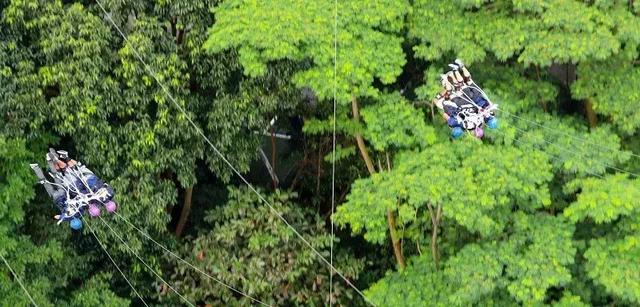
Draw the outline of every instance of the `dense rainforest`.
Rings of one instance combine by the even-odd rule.
[[[596,0],[266,0],[95,0],[0,0],[0,257],[0,306],[423,306],[640,306],[640,87],[640,1]],[[85,219],[85,227],[78,232],[52,219],[58,211],[29,167],[30,162],[44,164],[48,147],[66,150],[115,188],[118,214]],[[463,60],[476,81],[498,106],[499,129],[488,130],[481,140],[468,135],[452,141],[447,123],[430,101],[440,90],[440,75],[456,57]]]

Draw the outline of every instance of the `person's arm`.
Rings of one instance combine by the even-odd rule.
[[[55,167],[60,170],[61,170],[65,169],[68,165],[64,162],[61,160],[56,160],[55,162],[54,160]]]
[[[442,110],[442,115],[445,121],[448,122],[451,115],[447,114],[447,109],[444,105],[444,101],[446,100],[446,90],[443,90],[442,92],[435,96],[437,97],[432,100],[433,105],[435,105],[438,109]]]
[[[64,212],[66,208],[66,197],[61,195],[54,200],[54,202],[57,208],[60,212],[61,213],[54,216],[54,217],[56,220],[60,220],[64,214]]]
[[[438,109],[443,110],[443,104],[444,97],[440,94],[439,94],[432,100],[432,104],[436,106]]]
[[[458,121],[457,120],[457,113],[458,109],[455,105],[454,103],[449,100],[448,100],[443,103],[444,108],[444,111],[443,116],[447,122],[450,127],[454,127],[459,125]]]
[[[448,114],[443,112],[442,115],[446,122],[447,121],[448,123],[450,116]]]

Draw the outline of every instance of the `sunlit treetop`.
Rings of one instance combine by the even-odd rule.
[[[554,63],[576,63],[591,60],[603,60],[619,52],[624,44],[637,46],[640,41],[640,19],[630,12],[626,3],[599,1],[592,5],[581,1],[570,0],[564,1],[526,1],[519,0],[498,2],[465,0],[441,1],[420,0],[415,3],[408,26],[410,36],[420,39],[422,43],[415,48],[417,55],[429,60],[439,59],[448,52],[452,52],[470,63],[483,60],[490,53],[502,61],[517,55],[518,62],[528,65],[548,66]]]
[[[640,187],[637,179],[631,180],[624,174],[618,174],[616,175],[607,175],[602,179],[594,177],[576,180],[569,183],[565,188],[567,192],[580,192],[577,196],[577,200],[568,207],[564,212],[565,216],[574,221],[584,220],[588,218],[598,223],[612,222],[621,216],[628,216],[640,214],[640,206],[637,201],[640,196]]]
[[[293,80],[299,86],[310,86],[322,100],[334,96],[334,39],[337,39],[337,97],[340,102],[348,102],[352,96],[377,96],[378,90],[371,85],[376,79],[388,84],[395,81],[405,63],[405,57],[401,46],[402,38],[397,35],[404,25],[404,18],[409,8],[408,2],[403,0],[365,1],[338,1],[336,24],[334,0],[306,1],[278,0],[274,1],[226,1],[215,8],[216,20],[204,47],[214,53],[233,48],[238,50],[240,62],[248,76],[259,76],[265,74],[269,63],[284,60],[298,62],[308,67],[294,75]]]
[[[640,232],[634,235],[626,236],[618,240],[614,240],[610,238],[597,239],[590,241],[590,247],[584,255],[588,261],[586,267],[588,276],[594,280],[596,284],[603,286],[607,292],[612,294],[626,302],[633,304],[640,304],[640,263],[637,261],[640,256]]]
[[[606,60],[587,63],[578,66],[578,75],[584,77],[577,80],[571,87],[573,97],[577,99],[592,98],[595,112],[606,115],[618,130],[628,135],[633,134],[640,126],[640,109],[636,106],[640,100],[640,70],[634,63],[638,56],[637,50],[632,50]]]
[[[551,201],[547,185],[552,176],[551,167],[543,153],[536,151],[525,152],[514,148],[495,146],[480,146],[473,140],[463,140],[450,145],[436,144],[420,152],[408,151],[397,156],[392,171],[375,174],[368,178],[355,181],[346,203],[338,208],[334,217],[339,226],[348,224],[355,233],[364,232],[364,238],[372,242],[382,243],[387,235],[385,212],[389,209],[398,211],[400,223],[408,224],[425,222],[417,213],[424,212],[427,204],[443,204],[443,218],[452,220],[471,231],[486,236],[494,235],[502,231],[514,206],[529,211],[549,205]]]
[[[360,110],[365,124],[364,133],[365,138],[372,144],[374,149],[381,151],[397,150],[419,148],[423,148],[436,142],[436,135],[435,130],[424,121],[425,116],[422,111],[412,106],[407,100],[397,93],[385,94],[380,96],[379,103],[369,105]]]
[[[500,131],[490,136],[507,145],[512,145],[527,150],[541,150],[549,157],[549,161],[553,167],[554,173],[566,175],[567,180],[577,177],[587,177],[598,176],[614,170],[622,163],[630,160],[631,153],[622,149],[620,143],[620,138],[605,124],[588,131],[586,126],[577,124],[570,117],[562,118],[539,112],[525,112],[516,117],[504,114],[501,119],[503,124]]]
[[[411,264],[404,270],[388,274],[364,292],[375,302],[380,305],[389,305],[401,301],[407,306],[419,306],[432,305],[435,301],[437,306],[467,306],[475,304],[484,305],[505,295],[511,298],[504,303],[517,301],[527,305],[543,303],[549,288],[565,285],[572,279],[568,266],[573,263],[576,250],[572,245],[573,226],[562,218],[554,217],[542,214],[534,215],[526,215],[521,212],[513,214],[511,222],[513,226],[506,230],[503,239],[479,244],[468,244],[459,250],[456,254],[445,261],[442,269],[437,270],[428,255],[414,257]]]

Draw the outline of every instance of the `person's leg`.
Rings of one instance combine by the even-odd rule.
[[[104,184],[105,189],[106,188],[109,195],[108,198],[108,200],[112,200],[115,194],[113,189],[110,185],[106,184]]]
[[[450,128],[459,127],[460,125],[460,124],[456,118],[455,116],[450,116],[447,122]]]
[[[67,198],[66,192],[62,189],[58,189],[55,193],[53,197],[53,201],[60,211],[63,211],[66,206],[66,202]]]
[[[47,163],[49,167],[50,171],[50,173],[53,177],[53,181],[58,184],[63,184],[63,180],[60,177],[64,175],[57,169],[60,169],[64,165],[62,161],[57,160],[50,160],[49,156],[47,156]]]
[[[85,178],[86,178],[86,182],[89,186],[91,188],[92,192],[96,192],[106,184],[96,176],[92,174],[88,174]]]
[[[467,87],[469,95],[471,96],[475,104],[479,106],[481,108],[485,108],[489,106],[490,104],[489,102],[480,91],[475,88],[471,87]]]
[[[449,126],[453,128],[454,127],[460,126],[460,124],[457,120],[457,108],[455,108],[451,106],[445,105],[444,108],[445,112],[448,116],[447,122]]]
[[[485,108],[489,106],[490,104],[488,101],[481,96],[476,96],[474,100],[474,101],[479,107],[484,109]]]

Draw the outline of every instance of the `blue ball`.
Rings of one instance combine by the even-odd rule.
[[[82,229],[82,221],[78,218],[73,218],[70,222],[70,227],[74,230],[78,230]]]
[[[453,138],[456,139],[462,136],[464,133],[463,129],[460,127],[454,127],[451,132]]]
[[[490,129],[494,129],[498,128],[498,120],[494,117],[492,117],[492,118],[488,120],[487,125]]]

